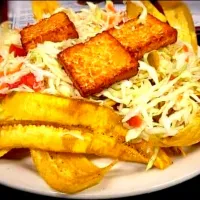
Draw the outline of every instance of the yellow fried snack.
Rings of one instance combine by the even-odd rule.
[[[114,166],[116,162],[112,162],[111,164],[104,168],[100,168],[96,166],[90,161],[82,155],[66,153],[62,153],[48,152],[37,150],[31,150],[31,156],[36,167],[38,172],[50,187],[58,191],[72,194],[83,190],[89,187],[91,187],[99,183],[107,172]]]
[[[74,143],[65,135],[62,140],[61,147],[56,147],[50,144],[50,137],[53,133],[54,141],[55,143],[55,133],[58,133],[56,127],[68,126],[73,130],[77,126],[89,129],[89,132],[87,129],[87,136],[88,142],[92,141],[86,151],[82,149],[82,152],[84,152],[101,156],[106,156],[113,157],[128,161],[144,163],[148,162],[151,156],[147,152],[154,146],[146,145],[145,148],[141,147],[145,153],[142,155],[138,152],[142,151],[138,148],[136,151],[136,146],[132,145],[130,148],[129,143],[125,143],[125,137],[128,130],[123,126],[121,117],[110,108],[103,106],[101,106],[96,103],[78,99],[63,98],[50,95],[35,93],[16,93],[9,96],[1,102],[1,107],[2,111],[0,116],[3,121],[6,129],[0,131],[5,131],[1,138],[3,142],[6,136],[7,143],[2,142],[0,146],[3,148],[14,147],[11,143],[14,140],[10,140],[11,134],[10,136],[11,130],[14,135],[17,135],[16,128],[11,123],[10,131],[8,128],[10,123],[14,120],[19,120],[23,121],[22,125],[27,121],[31,122],[34,126],[36,122],[40,125],[56,125],[53,127],[46,127],[48,134],[43,131],[39,131],[39,127],[34,129],[36,133],[40,132],[45,135],[38,138],[46,137],[46,145],[50,148],[63,148],[63,143],[67,146]],[[27,131],[30,133],[34,131],[30,127],[26,128],[22,126],[22,128],[19,132],[17,137],[15,137],[17,145],[30,145],[25,137],[31,137],[19,135]],[[155,162],[155,166],[162,169],[167,167],[171,164],[171,160],[168,156],[168,162],[163,161],[163,163]],[[85,139],[81,146],[80,141],[76,139],[79,143],[75,143],[77,147],[82,148],[89,144]],[[31,141],[40,149],[42,144],[38,145],[37,140],[38,137],[35,134],[35,139],[31,138]],[[36,146],[25,146],[22,148],[36,148]],[[42,150],[50,150],[45,148]],[[7,124],[4,123],[6,119]],[[58,141],[56,144],[60,144]],[[16,107],[16,102],[18,106]],[[161,157],[160,161],[162,161]]]
[[[152,15],[158,19],[163,22],[166,22],[167,21],[165,16],[160,12],[157,9],[150,1],[141,1],[146,8],[148,13]],[[141,15],[142,9],[142,7],[138,5],[138,4],[131,1],[127,1],[126,4],[126,8],[127,14],[129,17],[136,18],[140,13]]]
[[[32,0],[32,9],[33,15],[36,20],[39,20],[43,18],[44,14],[53,14],[53,13],[56,9],[60,7],[59,2],[57,1],[48,1],[44,0],[42,1],[38,1]]]
[[[20,121],[20,125],[17,121],[13,122],[6,122],[1,124],[0,135],[0,149],[15,148],[21,148],[38,149],[48,151],[59,152],[76,153],[93,154],[99,156],[115,158],[121,160],[142,163],[147,163],[153,154],[153,147],[144,141],[138,144],[126,144],[118,142],[112,137],[105,135],[100,134],[96,134],[89,130],[85,128],[81,127],[58,127],[51,125],[30,125],[30,122]],[[162,169],[168,167],[171,163],[171,159],[163,152],[165,151],[160,150],[160,154],[158,155],[157,159],[154,164],[157,168]],[[37,123],[36,121],[31,123]]]
[[[196,144],[200,142],[200,117],[198,116],[197,116],[184,128],[178,132],[178,134],[172,137],[168,137],[163,139],[161,139],[155,136],[152,136],[150,139],[151,143],[156,146],[165,147],[177,147],[190,146]]]
[[[188,7],[184,2],[180,1],[158,1],[158,2],[161,6],[168,22],[171,26],[177,29],[178,33],[178,37],[179,39],[192,45],[193,48],[195,53],[199,52],[198,51],[198,45],[197,40],[194,23],[192,16]]]
[[[130,146],[131,146],[137,150],[140,154],[146,157],[149,157],[151,160],[151,156],[152,157],[154,153],[154,148],[155,150],[154,146],[147,142],[143,142],[145,141],[138,143],[134,144],[130,144]],[[168,166],[172,164],[172,160],[169,157],[165,152],[164,150],[160,148],[154,163],[154,166],[158,167],[160,169],[165,169],[167,165]]]
[[[1,103],[1,107],[2,111],[0,114],[0,120],[30,120],[46,122],[51,122],[71,126],[78,126],[89,127],[97,133],[105,133],[108,135],[112,136],[121,142],[125,142],[125,137],[127,133],[127,129],[123,126],[122,121],[122,117],[119,115],[112,109],[108,107],[102,106],[94,102],[89,101],[81,99],[75,99],[59,97],[52,95],[37,93],[17,92],[7,96]]]

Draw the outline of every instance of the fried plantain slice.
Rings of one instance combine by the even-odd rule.
[[[34,1],[36,0],[32,1],[32,10],[35,21],[36,19],[37,21],[42,19],[43,18],[45,14],[53,14],[53,13],[57,8],[61,7],[58,1]]]
[[[76,153],[93,154],[99,156],[115,158],[126,161],[142,163],[147,164],[153,153],[154,148],[147,143],[143,141],[141,143],[137,144],[120,143],[114,138],[110,136],[101,134],[97,134],[86,128],[82,127],[71,127],[54,125],[41,125],[41,122],[39,123],[31,121],[22,121],[16,122],[7,121],[0,124],[0,149],[13,148],[21,148],[38,149],[47,151]],[[154,166],[160,169],[163,169],[167,167],[171,164],[171,159],[167,155],[163,156],[164,152],[158,155],[156,162],[155,161]],[[33,125],[34,122],[38,125]]]
[[[190,11],[186,3],[182,1],[158,1],[159,5],[161,6],[164,13],[169,24],[173,27],[177,29],[178,33],[178,38],[183,41],[190,44],[193,48],[194,51],[197,55],[198,49],[198,45],[196,33],[193,19]]]
[[[140,15],[142,11],[142,7],[137,4],[139,3],[135,3],[132,1],[126,1],[126,7],[127,15],[132,18],[135,18],[139,16],[139,13]],[[144,0],[146,1],[141,1],[146,8],[148,13],[152,15],[158,19],[163,22],[166,22],[167,21],[165,16],[160,12],[157,9],[150,1],[148,1]]]
[[[99,104],[89,101],[81,99],[75,99],[56,97],[56,96],[37,93],[19,93],[17,92],[5,98],[1,103],[0,119],[9,123],[13,120],[32,121],[32,125],[37,122],[44,123],[51,123],[48,125],[58,124],[59,126],[72,126],[81,127],[89,129],[90,134],[95,134],[94,138],[99,138],[97,139],[93,139],[91,143],[89,143],[91,147],[89,153],[98,155],[115,157],[120,159],[134,162],[147,163],[150,158],[147,154],[146,156],[140,154],[132,145],[131,149],[125,142],[125,137],[128,130],[123,125],[121,116],[117,114],[114,110],[109,107],[101,106]],[[68,141],[66,136],[62,138],[66,145],[73,144]],[[162,166],[155,162],[155,166],[159,168]],[[20,143],[20,133],[18,139],[19,144],[25,144],[24,142]],[[77,143],[76,143],[79,148],[84,148]],[[6,148],[6,146],[1,146],[2,148]],[[164,164],[165,168],[169,166]],[[8,144],[10,144],[10,140],[8,140]],[[171,163],[170,157],[169,159],[169,163]],[[147,148],[154,148],[151,146]],[[91,135],[88,137],[91,139]],[[47,146],[53,146],[52,144]]]
[[[116,161],[112,162],[111,164],[104,168],[100,168],[96,166],[84,156],[79,154],[49,152],[37,150],[31,150],[31,156],[36,168],[40,175],[46,182],[50,187],[60,192],[72,194],[83,190],[93,186],[99,183],[103,178],[106,173],[115,165]]]
[[[122,121],[122,117],[115,112],[111,107],[101,106],[95,102],[88,101],[83,99],[76,99],[59,97],[51,95],[36,93],[17,92],[7,96],[1,103],[0,120],[29,120],[50,122],[62,124],[64,125],[89,127],[97,133],[103,134],[102,133],[106,134],[115,138],[120,142],[125,142],[125,137],[128,130],[123,126]]]
[[[179,147],[190,146],[196,144],[200,142],[200,116],[196,116],[198,117],[194,117],[192,121],[181,130],[175,136],[171,137],[163,138],[159,138],[155,136],[151,136],[150,141],[154,146],[167,147]]]

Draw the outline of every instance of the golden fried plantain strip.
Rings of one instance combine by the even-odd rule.
[[[36,93],[17,92],[5,98],[1,103],[1,109],[3,110],[0,114],[0,120],[31,120],[51,122],[72,126],[79,126],[90,127],[96,133],[102,133],[106,134],[115,138],[121,142],[125,142],[125,138],[127,130],[122,123],[122,117],[115,112],[111,108],[103,106],[93,102],[81,99],[76,99],[57,97],[53,95],[49,95]]]
[[[44,14],[53,14],[54,11],[59,7],[60,7],[60,5],[58,1],[46,1],[48,0],[38,1],[32,0],[32,9],[33,15],[36,20],[41,20],[44,16]]]
[[[16,125],[12,125],[2,126],[0,130],[0,148],[2,149],[15,148],[35,148],[43,150],[61,152],[69,152],[71,151],[77,153],[81,153],[85,151],[87,147],[88,143],[88,140],[81,140],[83,139],[81,138],[86,139],[87,136],[91,141],[92,134],[86,132],[84,133],[80,130],[72,130],[61,128],[56,128],[52,126],[44,126],[26,125],[24,126],[20,124]],[[63,138],[67,138],[69,142],[67,146],[66,147],[63,143]],[[73,144],[78,144],[73,148],[72,150]]]
[[[142,7],[141,7],[136,3],[135,3],[132,1],[126,1],[126,7],[127,15],[132,18],[135,18],[139,16],[139,13],[140,15],[142,11]],[[146,1],[141,1],[146,8],[148,13],[152,15],[158,19],[163,22],[166,22],[166,18],[165,17],[162,13],[158,11],[156,7],[149,1],[144,0]]]
[[[114,166],[116,162],[112,162],[111,164],[104,168],[100,168],[96,166],[90,161],[82,155],[77,154],[63,153],[48,152],[37,150],[31,150],[31,155],[34,163],[38,171],[41,176],[46,182],[50,187],[58,191],[66,193],[75,193],[81,191],[85,189],[93,186],[99,183],[107,172]]]
[[[154,153],[154,151],[155,149],[153,145],[152,145],[147,142],[144,141],[139,143],[129,145],[131,146],[135,149],[142,155],[145,157],[148,157],[150,160]],[[172,164],[172,160],[170,158],[165,152],[162,148],[160,148],[155,161],[154,163],[154,167],[155,166],[160,169],[164,169],[171,165]]]
[[[162,139],[155,136],[152,136],[150,139],[150,143],[151,141],[152,145],[163,147],[179,147],[190,146],[196,144],[200,142],[200,117],[198,116],[196,117],[194,117],[194,118],[186,127],[181,130],[180,130],[178,134],[172,137],[169,137]]]
[[[196,33],[193,19],[190,11],[188,7],[185,2],[181,1],[158,1],[162,8],[166,17],[166,18],[170,25],[178,30],[178,37],[179,39],[192,45],[194,51],[197,55],[198,49],[198,45]]]
[[[120,143],[115,140],[115,138],[105,135],[101,134],[97,134],[85,128],[77,127],[67,127],[69,128],[56,127],[45,125],[28,125],[28,121],[24,122],[26,125],[17,124],[17,120],[13,122],[5,122],[1,124],[0,135],[0,148],[4,149],[7,148],[24,148],[37,149],[49,151],[60,152],[82,153],[89,154],[93,154],[99,156],[116,158],[120,160],[142,163],[146,164],[149,160],[153,154],[153,146],[151,146],[147,143],[143,141],[137,144]],[[161,150],[154,165],[155,166],[160,169],[163,169],[167,167],[171,164],[170,158]],[[19,122],[23,124],[23,121]],[[35,123],[30,121],[29,123]]]
[[[101,144],[108,147],[102,151],[101,147],[97,152],[98,144],[98,139],[94,139],[91,145],[95,143],[94,147],[95,151],[90,150],[91,153],[98,155],[110,156],[115,157],[119,157],[119,159],[131,161],[136,162],[147,163],[150,158],[148,154],[146,156],[142,156],[137,152],[140,150],[134,150],[134,146],[128,148],[128,144],[121,144],[125,142],[125,138],[127,130],[122,123],[122,119],[113,109],[103,106],[98,105],[97,103],[91,102],[81,99],[74,99],[57,97],[52,95],[41,94],[37,93],[16,93],[5,98],[1,103],[1,108],[0,119],[8,121],[15,120],[25,120],[50,123],[56,123],[60,126],[66,125],[71,126],[75,126],[86,127],[90,129],[91,133],[95,133],[95,137],[101,139]],[[155,166],[159,168],[163,166],[156,162],[155,161]],[[111,143],[104,143],[107,139]],[[118,151],[115,145],[116,143],[118,146]],[[148,148],[155,148],[152,146],[148,146]],[[165,168],[169,166],[164,164]],[[168,162],[171,163],[170,157]],[[110,150],[106,149],[110,146]],[[64,138],[63,141],[67,141]],[[18,105],[16,108],[16,104]]]

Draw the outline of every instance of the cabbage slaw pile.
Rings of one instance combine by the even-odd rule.
[[[200,85],[199,81],[200,77],[200,59],[193,51],[190,45],[178,41],[177,43],[153,52],[157,59],[157,63],[155,67],[149,60],[152,52],[147,53],[139,62],[139,70],[137,75],[129,79],[114,84],[100,93],[89,98],[105,105],[108,100],[118,103],[117,109],[118,113],[123,116],[124,125],[129,128],[126,141],[137,138],[142,138],[147,140],[151,134],[155,134],[161,137],[173,136],[189,122],[199,111],[199,106],[200,100],[198,96],[200,92]],[[117,12],[113,7],[110,1],[105,10],[101,9],[96,5],[88,3],[89,8],[77,13],[70,9],[60,8],[54,12],[64,11],[69,17],[74,24],[79,34],[79,39],[71,39],[61,42],[55,43],[47,41],[28,52],[27,56],[21,57],[15,57],[13,53],[8,53],[9,46],[13,43],[21,45],[19,30],[10,30],[7,26],[1,29],[1,38],[3,38],[0,45],[0,55],[4,58],[0,63],[0,70],[3,74],[0,78],[0,94],[7,94],[13,91],[22,91],[35,92],[35,89],[22,84],[15,88],[1,87],[7,83],[12,84],[25,75],[32,73],[35,77],[37,82],[41,83],[39,92],[70,97],[81,97],[78,91],[74,88],[72,83],[62,67],[57,60],[57,54],[61,51],[66,48],[85,41],[99,33],[112,27],[118,28],[119,22],[128,20],[125,12]],[[132,127],[128,122],[133,116],[139,116],[142,121],[141,125],[137,127]],[[147,13],[144,7],[139,19],[143,24]],[[14,73],[9,74],[8,71],[15,69],[20,64],[20,69]],[[105,100],[101,100],[102,95]]]

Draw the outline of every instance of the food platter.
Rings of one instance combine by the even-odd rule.
[[[194,24],[187,6],[183,3],[179,3],[176,9],[184,10],[188,15],[184,15],[180,12],[177,19],[183,19],[189,22],[187,26],[176,29],[177,25],[181,25],[171,11],[171,4],[160,3],[165,13],[159,13],[149,1],[146,5],[142,0],[139,4],[135,3],[127,4],[127,12],[117,12],[112,2],[106,3],[105,10],[98,8],[95,4],[89,3],[89,9],[83,10],[79,13],[60,7],[56,4],[57,9],[52,8],[48,15],[44,16],[44,8],[48,5],[33,6],[33,12],[40,15],[34,15],[39,21],[35,24],[25,27],[20,30],[11,28],[9,22],[5,22],[1,26],[4,39],[0,47],[0,95],[0,168],[1,184],[24,191],[43,195],[66,198],[91,199],[117,198],[149,193],[173,186],[190,179],[200,174],[199,159],[200,150],[198,146],[200,141],[200,112],[199,108],[200,98],[200,74],[199,70],[200,62]],[[138,42],[131,39],[138,37]],[[139,14],[134,13],[137,7]],[[95,59],[88,59],[92,55]],[[41,34],[40,29],[45,30]]]
[[[38,174],[32,163],[31,159],[27,157],[21,160],[14,160],[0,159],[0,174],[1,178],[0,183],[7,186],[24,191],[42,195],[65,198],[86,199],[102,199],[123,197],[132,196],[140,194],[150,193],[156,191],[170,187],[176,185],[192,178],[200,174],[200,160],[198,159],[200,155],[200,148],[196,146],[185,158],[180,157],[175,159],[174,163],[168,168],[164,170],[153,169],[149,171],[145,171],[145,166],[141,164],[135,164],[131,163],[121,162],[112,169],[104,178],[101,183],[95,186],[77,194],[73,195],[62,194],[51,189],[49,187]],[[94,160],[97,164],[101,165],[105,164],[110,160],[104,159],[99,160]]]

